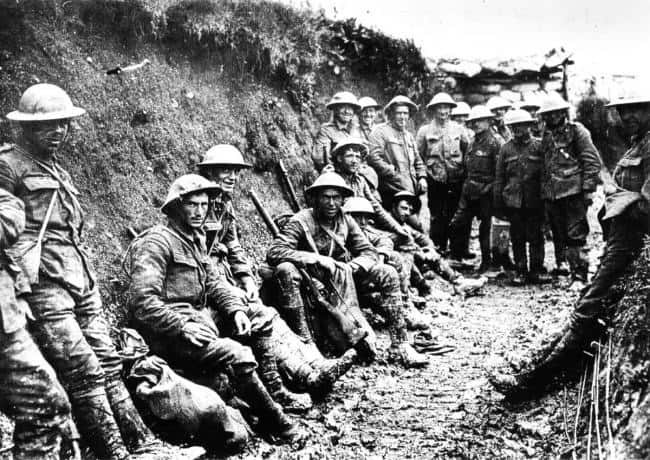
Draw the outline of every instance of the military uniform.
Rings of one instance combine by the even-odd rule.
[[[428,186],[428,200],[431,216],[431,237],[441,251],[446,251],[449,237],[449,228],[450,222],[458,206],[461,194],[463,182],[465,176],[464,157],[469,145],[469,141],[462,126],[450,120],[445,126],[441,126],[433,119],[429,124],[422,126],[418,131],[416,137],[417,149],[426,166]]]
[[[481,264],[486,267],[491,261],[490,236],[492,209],[492,188],[495,177],[495,170],[501,142],[492,134],[491,130],[488,129],[477,134],[474,142],[466,154],[464,162],[467,176],[464,182],[460,202],[451,224],[453,236],[451,238],[451,256],[461,260],[465,248],[466,234],[471,225],[473,217],[478,217],[480,221],[479,236],[482,257]]]
[[[503,144],[511,140],[512,140],[513,136],[512,132],[508,126],[503,124],[492,125],[491,129],[493,133],[501,142]]]
[[[111,340],[98,289],[89,261],[81,246],[80,235],[83,223],[83,214],[78,199],[79,193],[72,183],[69,175],[57,163],[54,158],[47,160],[38,158],[20,146],[0,157],[0,188],[11,192],[25,203],[26,228],[11,251],[19,258],[23,250],[35,241],[40,230],[50,201],[54,200],[53,210],[43,238],[38,279],[31,281],[31,292],[25,295],[35,318],[33,326],[34,335],[45,356],[55,369],[70,398],[77,417],[82,419],[79,424],[98,453],[123,457],[127,455],[113,413],[129,444],[140,443],[152,435],[140,418],[120,377],[121,359]]]
[[[361,138],[362,134],[357,126],[352,123],[352,121],[347,124],[342,124],[336,121],[330,121],[322,125],[317,136],[314,146],[312,158],[317,171],[321,171],[325,166],[332,163],[330,152],[338,143],[351,137],[356,138]]]
[[[546,202],[547,213],[550,221],[555,247],[564,250],[574,276],[586,281],[588,270],[588,263],[584,249],[589,231],[587,219],[588,204],[584,198],[584,194],[594,192],[600,180],[601,160],[588,131],[579,122],[567,122],[554,130],[546,129],[544,133],[541,146],[543,157],[542,196]]]
[[[510,232],[516,269],[520,275],[529,274],[525,243],[529,243],[530,263],[530,273],[539,273],[543,272],[544,252],[544,238],[543,234],[544,212],[543,202],[541,196],[541,177],[543,157],[541,151],[541,140],[532,137],[523,142],[513,139],[508,142],[501,148],[496,168],[496,179],[494,185],[494,207],[502,210],[511,223]]]
[[[17,460],[41,459],[50,460],[58,460],[61,441],[67,423],[71,423],[70,416],[70,403],[51,366],[47,363],[26,329],[26,313],[30,309],[22,298],[17,300],[14,285],[18,281],[18,293],[30,290],[28,285],[21,286],[19,278],[20,272],[11,260],[3,253],[0,259],[0,294],[3,300],[0,306],[0,408],[8,414],[15,422],[13,458]],[[14,243],[24,228],[25,220],[23,203],[3,190],[0,190],[0,241],[4,248]]]

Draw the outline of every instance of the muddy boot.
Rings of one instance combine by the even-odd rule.
[[[417,352],[408,342],[406,326],[403,311],[403,303],[400,296],[392,295],[387,299],[385,307],[388,318],[388,330],[391,341],[391,346],[388,352],[389,360],[397,363],[407,368],[418,367],[423,367],[429,364],[427,357]]]
[[[335,382],[350,369],[357,359],[357,352],[353,348],[345,352],[339,359],[326,359],[314,366],[313,371],[309,373],[306,379],[306,386],[312,397],[321,398],[331,390]]]
[[[308,411],[313,405],[309,395],[293,393],[286,388],[279,373],[276,359],[273,348],[273,343],[270,337],[263,336],[254,341],[252,348],[255,353],[258,364],[258,371],[260,376],[272,398],[283,407],[286,412],[301,413]]]
[[[528,274],[527,278],[527,282],[531,284],[546,284],[552,282],[552,277],[546,273],[535,270],[537,271],[532,271]]]
[[[477,279],[465,278],[461,276],[454,280],[454,291],[458,294],[467,297],[467,296],[476,294],[487,282],[487,277],[482,276]]]
[[[119,428],[113,416],[111,407],[105,394],[79,398],[76,405],[75,414],[78,427],[82,434],[85,441],[99,459],[123,460],[129,458],[129,453],[121,437]]]
[[[570,274],[571,270],[569,264],[566,260],[562,260],[552,272],[553,276],[566,276]]]
[[[408,330],[425,330],[429,329],[431,323],[431,319],[419,311],[407,296],[404,296],[404,307],[405,305],[404,316],[405,322]]]
[[[141,448],[147,449],[152,446],[159,446],[161,443],[146,425],[135,407],[128,391],[122,381],[118,379],[109,379],[105,385],[107,396],[114,414],[115,419],[119,427],[124,442],[131,452],[136,451]]]
[[[299,443],[305,439],[305,434],[283,411],[281,406],[274,401],[255,372],[249,372],[237,376],[237,392],[240,396],[250,407],[259,420],[257,427],[258,431],[270,435],[273,441],[279,443]]]

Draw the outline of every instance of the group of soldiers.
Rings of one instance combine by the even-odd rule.
[[[250,168],[236,146],[221,144],[208,150],[194,172],[175,179],[160,210],[166,221],[135,235],[124,256],[129,320],[152,352],[197,383],[227,382],[232,394],[226,402],[242,411],[251,429],[275,442],[298,443],[306,434],[288,413],[304,412],[356,363],[371,363],[380,351],[364,307],[384,319],[390,340],[387,359],[405,367],[428,366],[427,352],[440,350],[428,316],[420,310],[434,302],[427,277],[437,276],[462,296],[481,288],[487,279],[466,277],[452,268],[447,258],[466,259],[472,218],[479,217],[482,273],[500,262],[492,258],[489,235],[493,215],[510,220],[515,271],[521,282],[541,282],[544,277],[544,221],[551,225],[558,266],[567,262],[574,277],[586,281],[588,266],[583,252],[587,233],[586,210],[599,180],[600,160],[585,127],[569,119],[569,105],[557,96],[539,107],[511,108],[507,101],[495,98],[470,110],[441,92],[426,106],[432,120],[412,135],[410,122],[418,106],[405,96],[396,96],[383,108],[386,122],[375,125],[379,104],[344,91],[333,96],[328,105],[333,117],[317,135],[313,158],[320,175],[304,192],[308,207],[274,221],[257,200],[256,204],[274,237],[260,271],[261,285],[241,244],[233,197],[242,170]],[[127,459],[153,449],[174,449],[160,442],[143,421],[123,380],[123,361],[110,336],[92,267],[79,238],[85,220],[71,176],[59,166],[56,155],[70,135],[70,120],[84,114],[57,85],[37,84],[24,91],[17,109],[6,116],[19,128],[15,145],[0,157],[0,220],[2,252],[0,322],[0,406],[15,422],[13,456],[17,459],[58,459],[62,446],[77,458],[80,436],[98,458]],[[648,228],[648,204],[650,197],[650,98],[614,102],[634,144],[618,163],[606,203],[607,245],[598,272],[581,297],[569,325],[528,368],[491,376],[494,386],[508,395],[521,394],[553,375],[602,332],[601,319],[608,289],[639,251]],[[232,430],[226,419],[215,437],[226,451],[240,450],[249,440],[250,430]],[[541,114],[542,124],[528,110]]]

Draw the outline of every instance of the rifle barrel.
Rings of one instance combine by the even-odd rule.
[[[268,229],[274,237],[279,237],[280,232],[277,226],[260,201],[256,193],[252,189],[250,192],[250,196],[258,212],[262,218],[266,225]]]
[[[300,210],[300,206],[295,190],[291,181],[289,177],[288,172],[284,164],[283,160],[280,159],[278,162],[282,177],[287,189],[289,197],[290,204],[294,212],[298,212]]]

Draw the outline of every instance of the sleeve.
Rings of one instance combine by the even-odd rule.
[[[414,165],[416,173],[416,176],[418,179],[427,177],[427,173],[426,166],[423,160],[426,156],[426,150],[427,146],[426,144],[425,127],[422,127],[417,131],[415,140],[416,150],[415,154]]]
[[[271,266],[276,266],[284,262],[290,262],[299,265],[305,265],[312,263],[315,253],[307,251],[298,250],[300,241],[305,238],[303,226],[293,217],[284,226],[281,233],[272,243],[267,253],[267,261]]]
[[[373,244],[379,254],[382,254],[389,258],[390,252],[394,250],[394,244],[392,240],[389,235],[381,231],[377,231],[373,236],[371,243]]]
[[[225,278],[214,266],[209,260],[205,265],[207,277],[206,280],[206,292],[211,306],[217,310],[220,315],[229,318],[239,311],[246,311],[246,306],[240,296],[236,294],[232,287]]]
[[[381,228],[391,232],[401,233],[401,227],[381,204],[377,196],[376,191],[372,190],[366,181],[364,181],[363,194],[364,196],[371,204],[375,213],[375,218],[377,225]]]
[[[18,179],[12,167],[4,159],[0,159],[0,188],[5,190],[12,194],[15,193],[16,186],[18,182]]]
[[[582,187],[585,192],[594,192],[600,182],[600,172],[602,165],[602,161],[598,152],[592,141],[589,131],[581,125],[576,125],[576,145],[578,152],[578,157],[582,167],[583,183]]]
[[[367,162],[377,173],[380,178],[380,181],[384,181],[392,183],[399,183],[399,179],[395,171],[395,167],[387,161],[385,153],[386,143],[385,137],[380,129],[376,129],[372,131],[369,140],[369,153],[367,157]]]
[[[427,178],[427,169],[425,164],[420,154],[416,151],[415,153],[414,151],[414,166],[416,174],[417,179]]]
[[[238,238],[236,222],[233,217],[230,221],[226,232],[222,241],[228,249],[228,256],[227,254],[228,263],[234,276],[241,278],[248,276],[253,277],[252,272],[247,255],[240,243]]]
[[[17,241],[19,236],[23,231],[25,227],[25,220],[24,205],[22,201],[3,189],[0,189],[0,248],[4,249],[9,247]]]
[[[129,259],[129,283],[128,292],[132,313],[136,321],[145,325],[152,330],[157,333],[169,336],[179,336],[183,327],[191,318],[168,307],[163,300],[163,291],[167,269],[171,255],[171,251],[166,242],[150,237],[146,238],[134,244],[128,255]]]
[[[330,159],[331,141],[329,135],[328,137],[326,127],[321,127],[315,141],[312,153],[312,158],[315,168],[319,172],[329,163]]]
[[[353,218],[346,216],[345,220],[348,227],[348,234],[346,244],[354,258],[350,261],[361,267],[366,271],[378,262],[377,252],[361,229]]]
[[[505,184],[505,160],[504,162],[505,154],[505,145],[498,150],[495,172],[495,181],[493,187],[493,206],[496,208],[503,208],[503,199],[502,195]]]
[[[462,153],[464,158],[466,154],[469,150],[471,145],[471,140],[468,135],[466,131],[463,129],[461,129],[460,142],[460,149]]]
[[[644,213],[650,218],[650,154],[649,152],[643,160],[643,171],[645,179],[640,192],[644,199],[638,202],[639,209]]]
[[[435,251],[435,246],[432,240],[427,236],[423,233],[416,230],[412,228],[409,229],[414,240],[417,245],[424,249],[433,250]]]

